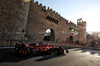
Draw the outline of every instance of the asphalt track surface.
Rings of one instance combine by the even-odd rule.
[[[32,55],[32,54],[27,57],[22,57],[18,55],[15,51],[13,47],[9,48],[0,48],[0,66],[100,66],[100,51],[98,50],[85,49],[79,48],[68,48],[69,52],[70,53],[65,53],[62,55],[57,56],[55,55],[35,55],[37,56]]]

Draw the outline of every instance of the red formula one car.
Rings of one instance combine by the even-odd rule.
[[[26,45],[21,42],[17,42],[15,46],[16,51],[22,56],[26,56],[31,53],[36,54],[42,54],[40,53],[45,54],[53,54],[56,55],[54,54],[59,55],[64,54],[64,48],[60,47],[56,47],[52,45],[40,43],[36,43],[28,44]],[[68,52],[68,50],[65,51]]]

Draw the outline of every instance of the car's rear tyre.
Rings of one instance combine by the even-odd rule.
[[[58,53],[59,55],[64,54],[64,49],[60,47],[58,50]]]
[[[24,48],[21,48],[19,52],[21,56],[26,56],[30,53],[30,49],[26,47],[22,47]]]

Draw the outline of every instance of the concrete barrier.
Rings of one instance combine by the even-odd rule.
[[[0,40],[0,47],[14,47],[17,41],[20,41],[24,43],[25,44],[37,43],[41,42],[41,41],[27,40],[15,40],[7,39],[4,39]],[[95,49],[100,50],[100,46],[96,47],[92,47],[87,45],[82,46],[82,45],[71,44],[58,42],[46,41],[42,41],[44,44],[49,44],[57,46],[71,47],[77,47],[82,48]]]

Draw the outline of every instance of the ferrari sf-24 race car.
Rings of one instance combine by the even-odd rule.
[[[31,53],[36,54],[46,54],[51,55],[51,54],[55,55],[59,55],[64,54],[64,48],[60,47],[57,47],[49,44],[37,43],[28,44],[26,45],[21,42],[16,42],[15,48],[18,53],[22,56],[26,56]],[[69,52],[66,48],[66,52],[68,53]]]

